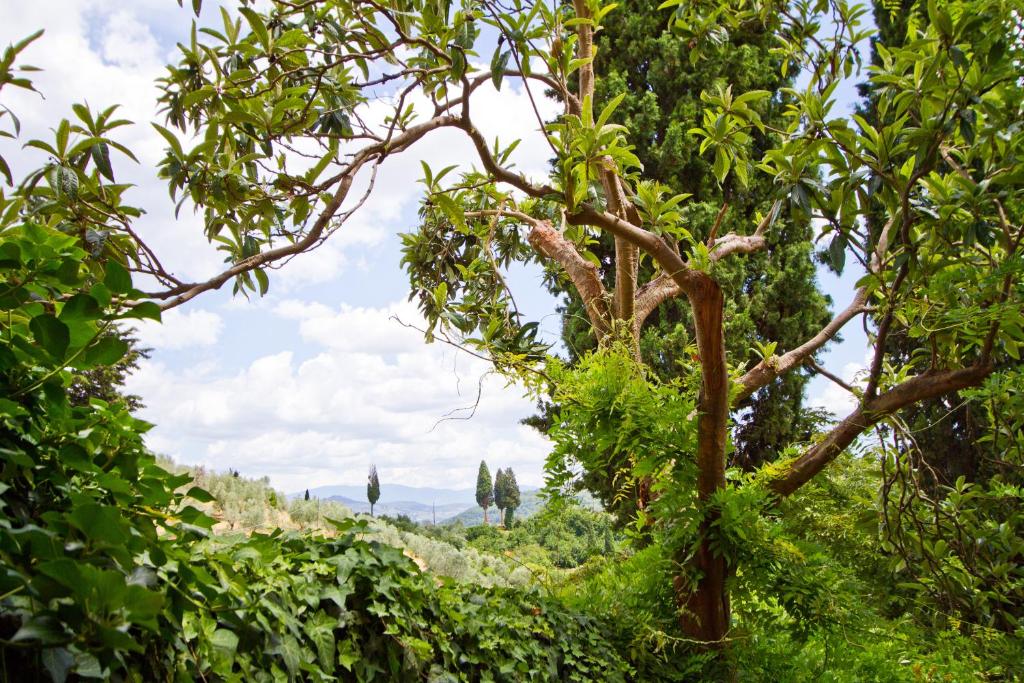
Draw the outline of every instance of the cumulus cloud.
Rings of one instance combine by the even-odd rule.
[[[178,350],[193,347],[207,347],[216,344],[223,328],[223,320],[218,314],[202,309],[183,311],[176,308],[162,314],[162,324],[154,321],[145,321],[136,326],[135,334],[142,346],[160,350]]]
[[[343,305],[337,309],[296,301],[284,301],[274,311],[281,320],[299,321],[301,335],[319,350],[305,359],[290,351],[266,354],[231,376],[201,373],[183,377],[162,362],[148,362],[130,381],[128,389],[143,396],[148,406],[142,416],[157,423],[150,441],[178,460],[270,476],[275,484],[291,491],[321,483],[360,483],[370,462],[377,464],[383,476],[409,485],[470,486],[481,458],[517,468],[524,484],[539,484],[540,466],[549,449],[546,439],[518,422],[535,410],[532,401],[500,377],[489,373],[488,364],[440,345],[424,345],[419,334],[400,325],[394,315],[421,326],[423,320],[405,303],[376,308]]]

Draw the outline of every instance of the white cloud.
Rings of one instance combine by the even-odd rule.
[[[148,406],[142,416],[157,423],[149,443],[183,462],[235,468],[254,475],[268,475],[275,484],[290,491],[326,483],[359,483],[370,463],[376,463],[383,477],[406,484],[454,487],[471,486],[480,458],[517,469],[523,484],[539,484],[541,465],[550,447],[544,438],[518,421],[534,411],[534,403],[502,378],[488,373],[488,364],[440,345],[425,345],[419,333],[402,327],[391,317],[395,315],[420,326],[423,322],[407,303],[375,308],[343,305],[338,309],[293,300],[283,302],[274,309],[280,320],[298,320],[301,335],[320,350],[303,359],[288,351],[261,356],[239,372],[229,375],[206,372],[184,377],[160,362],[147,362],[129,382],[129,390],[143,396]],[[479,389],[480,399],[472,419],[445,419],[470,417]]]
[[[215,313],[200,309],[185,311],[173,309],[162,314],[163,322],[145,321],[137,325],[135,333],[142,346],[156,349],[177,350],[193,347],[207,347],[216,344],[223,328],[222,318]]]
[[[828,380],[821,390],[808,397],[806,405],[810,408],[825,408],[840,420],[857,408],[858,400],[851,393],[834,382]],[[840,372],[836,373],[846,383],[854,386],[863,385],[867,366],[866,363],[849,362],[845,364]]]

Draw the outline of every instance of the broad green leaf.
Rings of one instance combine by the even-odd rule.
[[[128,343],[115,336],[107,336],[102,338],[97,342],[86,350],[85,359],[86,364],[90,366],[108,366],[116,363],[123,358],[128,351],[129,347]]]
[[[127,270],[117,262],[112,260],[107,262],[105,269],[105,276],[103,281],[106,287],[112,292],[118,294],[125,294],[129,292],[131,288],[131,277]]]
[[[70,332],[68,326],[50,314],[42,314],[31,319],[30,329],[37,343],[49,353],[54,359],[63,359],[70,342]]]

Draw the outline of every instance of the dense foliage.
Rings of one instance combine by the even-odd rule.
[[[124,187],[111,184],[106,158],[108,111],[96,117],[85,107],[75,109],[81,123],[60,122],[54,146],[38,142],[57,157],[46,170],[31,174],[12,196],[0,196],[0,304],[4,312],[0,325],[0,450],[3,460],[0,515],[0,674],[4,679],[46,676],[59,683],[71,676],[109,680],[496,680],[592,680],[596,671],[610,680],[624,679],[630,669],[605,640],[601,625],[537,593],[435,581],[398,549],[361,539],[370,529],[354,520],[338,522],[333,537],[266,534],[212,536],[214,520],[193,505],[219,500],[199,487],[187,488],[190,475],[170,473],[142,444],[148,425],[131,416],[124,398],[73,405],[67,391],[86,371],[115,365],[129,352],[129,344],[113,333],[121,320],[160,316],[154,303],[140,303],[130,275],[112,253],[86,249],[91,236],[75,230],[77,220],[96,226],[97,216],[130,217],[134,210],[118,203]],[[222,505],[243,496],[244,478],[230,476],[204,477],[217,490]],[[10,77],[17,46],[5,55],[0,85],[30,85]],[[278,507],[284,503],[257,482],[255,505]]]
[[[1024,267],[1024,95],[1021,15],[1009,0],[931,2],[909,15],[904,39],[876,43],[876,67],[866,74],[871,116],[836,114],[837,86],[857,71],[857,45],[869,36],[863,9],[843,2],[662,2],[692,65],[771,34],[779,81],[803,68],[808,85],[775,93],[704,82],[700,122],[679,143],[706,156],[718,188],[693,198],[661,176],[647,176],[636,147],[651,118],[615,118],[617,109],[647,86],[596,73],[594,45],[616,5],[597,0],[562,3],[275,1],[255,7],[242,0],[218,27],[195,32],[161,83],[168,121],[161,172],[175,197],[203,212],[207,235],[227,254],[227,269],[205,282],[180,282],[137,237],[114,162],[131,153],[115,140],[116,111],[74,107],[75,120],[57,122],[52,140],[27,141],[46,158],[0,198],[0,660],[4,673],[125,679],[559,680],[680,679],[992,680],[1021,677],[1021,422]],[[498,369],[556,404],[548,469],[552,497],[588,487],[627,522],[628,539],[591,533],[609,520],[556,505],[535,521],[465,532],[465,548],[383,524],[324,519],[318,503],[310,526],[331,525],[333,536],[258,532],[267,515],[239,511],[249,534],[211,535],[215,520],[196,506],[228,504],[163,467],[142,445],[146,425],[133,417],[123,396],[70,400],[85,374],[130,358],[119,321],[152,317],[232,280],[237,290],[268,291],[267,267],[323,243],[364,203],[348,194],[357,179],[441,127],[465,134],[480,158],[476,169],[424,169],[426,192],[418,226],[403,237],[404,263],[431,338],[442,336],[488,354]],[[843,420],[790,432],[776,457],[750,473],[726,467],[751,401],[792,380],[842,328],[856,320],[867,329],[873,352],[860,385],[834,378],[857,404]],[[767,289],[736,262],[745,258],[768,278],[775,253],[795,246],[793,275],[806,303],[806,236],[813,224],[827,240],[831,267],[863,269],[848,306],[811,337],[788,338],[785,325],[730,328],[730,310],[756,311],[737,279]],[[548,179],[530,179],[510,168],[515,143],[485,140],[473,120],[473,92],[513,79],[551,91],[566,108],[556,122],[537,122],[555,157]],[[544,261],[575,289],[597,346],[570,365],[552,356],[516,306],[503,271],[521,261]],[[958,394],[978,412],[985,477],[949,481],[932,471],[913,435],[921,428],[907,409]],[[642,324],[668,301],[686,298],[695,343],[663,348],[670,372],[644,358]],[[482,570],[520,561],[552,594],[507,587],[512,579]],[[729,233],[702,230],[747,188],[751,204]],[[500,506],[514,511],[520,497],[511,472],[499,470],[494,487]],[[32,86],[12,64],[21,44],[0,59],[0,88]],[[392,109],[382,124],[361,115],[371,100]],[[771,317],[786,292],[773,287],[758,314]],[[133,272],[155,279],[156,291],[137,291]],[[418,558],[414,543],[452,561]],[[473,543],[510,553],[506,560],[479,552]],[[376,502],[380,485],[371,469],[367,497]],[[533,573],[548,560],[565,570]],[[430,101],[425,118],[410,100]],[[406,552],[374,539],[393,536]],[[319,502],[293,503],[297,515]]]
[[[783,113],[791,97],[780,89],[791,85],[794,74],[780,75],[771,28],[751,23],[733,32],[699,58],[689,42],[672,30],[660,1],[631,2],[627,11],[613,11],[602,21],[603,29],[595,37],[597,52],[593,66],[597,79],[595,105],[600,107],[622,93],[626,94],[610,120],[623,125],[647,177],[690,198],[677,208],[694,240],[706,241],[714,229],[720,235],[739,231],[773,209],[773,189],[769,178],[753,175],[744,182],[732,176],[719,183],[711,160],[701,154],[700,141],[689,132],[703,121],[702,92],[715,83],[730,83],[736,91],[770,91],[776,94],[762,113],[766,131],[754,130],[746,144],[755,154],[778,141],[770,129],[783,127]],[[767,251],[742,260],[720,263],[715,275],[726,291],[727,348],[732,356],[757,361],[757,342],[775,339],[780,348],[793,348],[829,320],[825,297],[818,291],[812,253],[812,229],[806,215],[779,215]],[[803,406],[803,393],[810,374],[797,371],[749,396],[734,431],[735,449],[729,458],[735,464],[749,469],[775,458],[785,446],[806,436],[814,417]],[[668,300],[645,321],[639,344],[644,361],[665,379],[684,372],[695,341],[690,307],[680,300]],[[563,279],[555,279],[553,289],[569,297],[562,317],[565,341],[572,359],[595,347],[578,293]],[[611,284],[614,271],[614,243],[606,233],[591,247],[601,261],[603,277]],[[643,263],[642,270],[653,270],[653,264]]]

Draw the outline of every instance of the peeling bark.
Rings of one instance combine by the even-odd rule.
[[[573,283],[583,302],[595,334],[599,342],[607,336],[611,329],[611,312],[608,306],[608,298],[596,265],[582,257],[574,245],[552,227],[550,223],[538,221],[533,224],[528,236],[528,241],[535,250],[558,263],[562,267]]]

